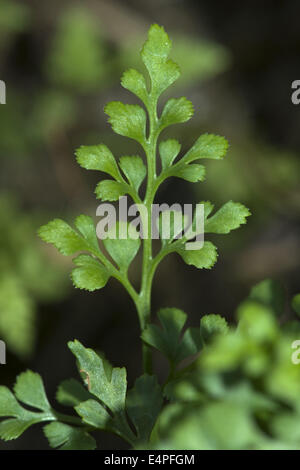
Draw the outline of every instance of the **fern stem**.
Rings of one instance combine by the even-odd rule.
[[[149,135],[147,140],[144,145],[144,149],[147,161],[147,184],[146,193],[144,201],[144,205],[146,208],[146,215],[147,219],[142,220],[145,236],[143,240],[143,251],[142,274],[141,291],[140,289],[139,300],[136,304],[142,332],[146,328],[151,318],[151,297],[152,281],[153,277],[151,273],[153,261],[152,254],[152,239],[151,235],[152,229],[152,205],[154,200],[155,194],[156,166],[156,151],[159,126],[158,127],[157,106],[157,97],[149,95],[147,110],[149,115]],[[152,355],[151,351],[147,345],[143,344],[143,364],[145,373],[152,374]]]

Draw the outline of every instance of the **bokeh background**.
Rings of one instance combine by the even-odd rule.
[[[0,0],[0,78],[7,84],[7,105],[0,105],[0,211],[0,338],[8,343],[7,365],[0,368],[1,384],[11,386],[19,372],[27,368],[37,371],[43,376],[50,399],[54,400],[56,388],[60,380],[77,375],[73,358],[66,346],[68,340],[77,338],[86,345],[102,350],[115,365],[126,366],[130,385],[142,369],[138,324],[133,305],[120,285],[111,281],[105,289],[92,294],[73,289],[69,276],[72,262],[38,240],[35,230],[54,216],[71,220],[80,213],[95,215],[97,204],[92,191],[100,176],[78,168],[73,151],[80,145],[106,143],[117,156],[138,152],[135,144],[113,133],[103,112],[104,104],[111,100],[136,101],[118,82],[122,73],[128,67],[142,68],[138,53],[151,23],[156,22],[165,26],[174,43],[172,58],[182,67],[182,77],[169,93],[173,96],[184,95],[193,101],[196,113],[188,125],[172,126],[166,135],[175,136],[186,150],[202,132],[225,134],[231,145],[228,155],[223,162],[212,161],[208,166],[207,181],[194,185],[175,179],[162,187],[157,202],[194,202],[209,199],[218,206],[230,199],[242,202],[250,208],[252,215],[247,225],[227,237],[214,237],[220,253],[218,263],[212,271],[199,271],[186,265],[175,255],[165,259],[155,278],[153,294],[153,314],[161,306],[175,306],[188,312],[190,324],[197,325],[202,314],[217,313],[231,319],[236,308],[253,284],[270,277],[281,280],[289,296],[299,291],[300,255],[300,131],[300,108],[291,103],[291,82],[300,78],[300,53],[299,4],[298,0],[280,1],[151,0],[96,0],[74,1]],[[33,427],[16,442],[0,445],[0,449],[46,449],[48,444],[37,426]],[[118,439],[104,435],[99,438],[99,448],[125,447]],[[156,369],[161,377],[165,374],[166,364],[156,356]],[[130,275],[138,285],[140,275],[137,264]],[[287,307],[286,316],[292,315]]]

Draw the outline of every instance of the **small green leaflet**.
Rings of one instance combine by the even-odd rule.
[[[125,71],[121,79],[121,83],[124,88],[130,91],[137,96],[142,100],[146,106],[148,102],[148,94],[145,79],[141,73],[134,69],[130,69]]]
[[[157,222],[158,229],[161,241],[163,245],[169,244],[178,236],[183,232],[187,224],[187,217],[180,212],[169,210],[167,210],[160,213]]]
[[[36,423],[47,421],[52,421],[56,419],[52,411],[45,393],[44,386],[41,377],[37,374],[31,371],[27,371],[18,376],[14,389],[15,395],[6,387],[0,386],[0,417],[10,417],[0,423],[0,438],[4,440],[9,440],[18,438],[27,428]],[[29,411],[21,406],[17,399],[25,404],[36,408],[38,412]]]
[[[110,430],[114,431],[114,427],[113,422],[114,420],[103,406],[97,401],[93,399],[89,399],[80,403],[75,406],[75,410],[85,423],[99,429],[106,430],[110,429]]]
[[[121,197],[128,193],[128,187],[124,184],[123,183],[111,180],[102,180],[96,187],[95,192],[97,199],[101,199],[103,201],[117,201]]]
[[[44,427],[44,432],[49,442],[49,445],[54,448],[60,448],[60,450],[92,450],[96,448],[96,443],[95,439],[82,429],[71,426],[63,423],[58,422],[54,422],[49,424]]]
[[[84,386],[81,383],[74,379],[65,379],[59,386],[57,390],[56,397],[57,401],[61,404],[66,406],[70,406],[74,407],[84,401],[88,400],[91,396]]]
[[[132,434],[128,433],[127,424],[124,420],[124,415],[121,422],[120,415],[111,417],[98,401],[90,399],[77,405],[75,409],[84,422],[96,428],[110,431],[119,434],[130,442],[141,443],[145,443],[149,438],[158,415],[161,409],[162,403],[162,394],[161,389],[154,376],[145,375],[136,380],[134,388],[128,392],[126,400],[126,409],[129,417],[134,425],[137,435],[137,437]]]
[[[241,204],[230,201],[225,204],[211,217],[206,220],[205,225],[205,233],[211,233],[226,234],[233,230],[239,228],[241,225],[246,223],[246,219],[250,214],[250,210]]]
[[[207,219],[207,218],[213,210],[214,209],[214,205],[209,201],[202,201],[198,204],[203,204],[204,206],[204,218]]]
[[[99,248],[95,227],[93,220],[90,216],[83,215],[79,215],[75,220],[75,225],[78,230],[82,235],[87,243],[92,252],[96,254],[100,251]]]
[[[195,160],[206,158],[207,159],[222,159],[227,152],[228,148],[228,142],[224,137],[212,134],[202,134],[197,140],[191,149],[187,153],[183,158],[187,162],[191,162]]]
[[[39,229],[38,233],[41,239],[47,243],[51,243],[64,255],[70,255],[82,250],[86,250],[86,243],[67,223],[60,219],[54,219],[54,220],[43,226]]]
[[[138,434],[138,441],[146,443],[149,439],[153,428],[161,409],[163,402],[162,394],[160,386],[158,385],[156,377],[145,374],[137,379],[133,389],[128,392],[126,402],[127,412]]]
[[[151,91],[156,98],[166,89],[180,77],[180,70],[178,65],[168,58],[171,48],[171,42],[163,27],[162,27],[155,24],[150,27],[148,34],[148,38],[143,47],[141,52],[141,56],[151,78]]]
[[[137,194],[138,193],[140,186],[145,178],[147,171],[145,166],[141,157],[137,156],[124,156],[120,158],[119,164],[128,181],[135,190]]]
[[[82,215],[76,218],[75,223],[76,226],[83,236],[80,235],[74,230],[64,221],[60,219],[55,219],[39,229],[38,234],[43,241],[53,244],[63,255],[71,255],[81,251],[89,251],[96,254],[99,252],[99,248],[94,224],[92,218],[88,216]]]
[[[39,374],[33,372],[29,370],[25,372],[18,376],[14,389],[15,394],[16,398],[25,404],[39,409],[44,411],[48,411],[50,409],[50,405],[46,395],[43,382]]]
[[[249,210],[241,204],[230,201],[212,216],[213,217],[207,218],[213,209],[213,205],[209,202],[203,202],[204,206],[205,228],[205,232],[223,234],[227,233],[237,228],[242,224],[246,223],[246,219],[250,214]],[[213,243],[209,241],[204,241],[203,247],[198,250],[187,250],[183,244],[175,247],[175,251],[179,254],[187,264],[192,265],[200,269],[211,269],[216,262],[218,254],[217,249]]]
[[[186,264],[195,266],[199,269],[211,269],[216,262],[218,254],[217,253],[217,249],[213,243],[208,241],[205,241],[202,248],[199,250],[186,250],[184,246],[180,246],[176,248],[176,252],[182,257]]]
[[[184,165],[174,166],[173,170],[171,167],[170,174],[173,176],[175,176],[183,179],[190,182],[194,182],[203,181],[205,178],[205,168],[203,165],[195,164],[191,164],[187,165],[183,164]]]
[[[104,109],[105,113],[109,116],[109,121],[113,129],[117,134],[134,139],[143,145],[145,141],[146,119],[146,114],[143,108],[137,105],[130,105],[121,103],[121,102],[114,101],[107,104]]]
[[[125,411],[126,407],[125,403],[127,389],[126,368],[111,368],[106,366],[105,361],[96,352],[91,349],[85,348],[78,340],[67,343],[70,349],[77,359],[81,373],[85,374],[89,392],[97,398],[100,402],[90,399],[76,406],[75,409],[84,422],[100,429],[105,429],[110,430],[118,434],[130,443],[134,441],[135,437],[127,422]]]
[[[205,166],[197,164],[191,164],[193,161],[205,158],[212,159],[218,159],[223,158],[226,153],[228,147],[228,143],[225,138],[211,134],[205,134],[199,137],[199,138],[191,149],[172,167],[171,165],[178,154],[180,149],[179,144],[175,141],[168,141],[160,143],[160,151],[162,162],[162,168],[165,172],[163,179],[170,176],[174,176],[182,178],[190,182],[196,182],[205,180]],[[183,97],[179,99],[169,100],[162,115],[161,121],[165,112],[166,125],[174,124],[178,122],[183,122],[188,119],[192,114],[192,110],[191,103]]]
[[[54,245],[59,251],[65,255],[73,254],[79,251],[88,251],[95,256],[102,256],[99,246],[94,223],[91,217],[82,215],[75,219],[75,225],[80,235],[65,222],[59,219],[57,219],[40,228],[39,233],[40,237],[45,241]],[[76,268],[72,270],[71,278],[75,287],[92,291],[99,289],[105,286],[110,276],[110,272],[104,266],[101,262],[92,256],[86,254],[82,254],[73,259]]]
[[[87,169],[97,170],[105,172],[112,176],[117,181],[109,180],[105,180],[98,183],[95,191],[97,198],[104,200],[113,201],[118,200],[120,197],[129,192],[129,189],[125,183],[119,172],[118,166],[110,150],[105,145],[100,145],[96,146],[82,147],[76,151],[78,164]],[[128,181],[136,192],[138,192],[140,186],[146,175],[146,168],[141,158],[137,156],[125,156],[120,158],[120,166]]]
[[[126,378],[126,369],[114,368],[111,373],[111,376],[107,376],[103,364],[103,360],[91,349],[86,348],[78,341],[77,340],[68,343],[69,348],[76,357],[79,362],[80,368],[86,374],[89,379],[89,392],[94,395],[114,413],[118,413],[125,408],[125,401],[127,385]]]
[[[199,217],[199,211],[195,210],[195,212],[193,218],[192,227],[191,233],[187,232],[185,235],[188,240],[193,238],[196,235],[200,235],[198,234],[202,233],[197,230],[197,222],[199,222],[196,217]],[[209,216],[213,209],[213,205],[208,201],[202,201],[197,204],[196,208],[201,205],[203,205],[203,213],[204,221],[206,221],[208,216]]]
[[[103,239],[103,243],[105,248],[109,254],[117,264],[122,272],[126,272],[128,270],[129,266],[135,257],[140,247],[141,241],[138,234],[133,226],[125,222],[118,222],[111,231],[108,231],[108,238]],[[137,238],[133,238],[134,235]]]
[[[106,268],[102,265],[96,259],[91,256],[83,254],[72,260],[77,267],[73,269],[71,274],[71,278],[75,287],[92,291],[103,288],[106,284],[110,276],[110,274]]]
[[[161,159],[162,165],[162,170],[164,170],[171,166],[173,162],[178,155],[180,151],[181,147],[180,143],[177,140],[173,139],[169,139],[165,141],[162,141],[159,145],[159,151]]]
[[[200,334],[199,329],[193,328],[189,328],[183,333],[184,326],[186,322],[187,316],[183,311],[175,308],[166,308],[160,310],[157,315],[162,326],[162,328],[152,324],[146,327],[141,336],[145,343],[157,349],[166,356],[173,368],[184,359],[198,352],[201,347]]]
[[[148,38],[143,47],[141,53],[142,58],[145,64],[149,70],[153,70],[155,73],[155,67],[157,67],[157,64],[165,62],[168,57],[171,50],[172,45],[171,41],[168,36],[163,27],[153,23],[149,29],[148,34]]]
[[[183,123],[189,120],[192,116],[194,111],[192,103],[184,97],[179,98],[173,98],[167,101],[160,118],[160,128],[161,130],[168,126],[179,123]]]
[[[113,155],[106,145],[94,145],[92,146],[81,146],[76,152],[77,161],[81,167],[90,170],[96,170],[107,173],[117,180],[120,176],[117,164]]]
[[[221,334],[227,334],[229,330],[229,327],[225,319],[219,315],[210,314],[202,317],[200,323],[200,333],[201,339],[204,345],[209,344],[216,335]]]
[[[44,386],[41,378],[38,374],[31,371],[26,371],[18,376],[16,383],[14,387],[15,397],[7,387],[0,387],[0,417],[10,417],[0,423],[0,438],[4,440],[10,440],[18,438],[26,429],[35,424],[49,421],[53,422],[45,426],[44,431],[51,447],[59,447],[64,450],[79,449],[94,449],[96,446],[94,439],[83,430],[56,421],[57,417],[56,413],[52,410],[45,393]],[[36,409],[38,411],[30,411],[22,407],[17,400]],[[62,403],[66,404],[66,396],[61,387],[59,394]],[[84,397],[82,390],[79,399]],[[68,387],[70,397],[70,380]],[[74,381],[72,387],[74,395]],[[78,385],[77,387],[77,396],[78,394]]]

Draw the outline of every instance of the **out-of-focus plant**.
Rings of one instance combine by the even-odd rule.
[[[271,208],[280,213],[292,213],[299,210],[300,204],[299,178],[300,170],[300,165],[298,156],[293,152],[282,149],[274,148],[258,139],[245,138],[237,142],[234,148],[230,149],[230,157],[224,164],[222,171],[210,164],[209,169],[211,176],[207,183],[206,191],[208,196],[211,192],[217,199],[221,199],[225,193],[228,197],[241,198],[257,207],[257,211],[264,211]],[[222,184],[226,179],[232,182],[229,186]],[[247,159],[241,157],[247,154]]]
[[[2,0],[1,3],[0,29],[1,39],[4,40],[4,45],[1,40],[1,46],[7,45],[7,40],[11,34],[18,33],[24,31],[29,26],[30,22],[30,10],[28,6],[23,3],[10,0]]]
[[[73,91],[88,92],[99,88],[109,72],[109,64],[107,60],[107,48],[101,37],[98,26],[92,15],[87,12],[85,8],[72,7],[63,14],[59,22],[58,29],[55,35],[51,51],[47,59],[46,66],[46,71],[47,75],[54,84]]]
[[[158,386],[155,376],[144,375],[137,380],[133,389],[127,391],[125,369],[113,368],[109,362],[92,350],[84,348],[78,341],[70,342],[69,347],[77,358],[78,370],[87,388],[74,379],[64,381],[58,388],[56,397],[59,403],[74,408],[81,419],[55,411],[46,397],[43,382],[39,375],[29,371],[18,376],[13,395],[7,387],[0,387],[0,416],[12,417],[0,423],[0,436],[5,440],[16,438],[31,425],[42,422],[51,422],[44,427],[45,434],[51,446],[66,450],[73,449],[95,449],[96,443],[90,433],[100,429],[116,433],[137,449],[208,450],[283,450],[300,449],[299,420],[299,393],[300,383],[299,346],[300,324],[299,320],[292,321],[281,326],[279,322],[284,310],[285,301],[282,288],[277,282],[266,280],[254,287],[249,296],[237,309],[237,325],[228,325],[223,317],[211,314],[202,317],[198,328],[185,329],[186,313],[176,309],[163,309],[158,313],[162,328],[150,324],[144,334],[144,339],[168,358],[170,365],[170,374],[163,387]],[[184,364],[182,359],[193,350],[201,353],[195,361]],[[294,297],[292,304],[296,313],[300,315],[300,293]],[[22,404],[32,406],[39,411],[29,411]],[[298,352],[292,345],[298,340]]]
[[[66,287],[63,274],[56,266],[51,265],[36,241],[35,236],[38,219],[21,211],[12,197],[0,196],[0,203],[1,218],[0,225],[0,338],[5,340],[9,349],[24,360],[34,351],[37,329],[36,304],[40,301],[47,302],[59,298],[63,293]]]
[[[299,345],[296,352],[293,343],[300,338],[300,322],[296,320],[280,326],[285,302],[283,290],[277,282],[265,280],[253,288],[248,299],[241,304],[237,311],[237,325],[226,330],[224,321],[220,317],[206,316],[202,317],[200,327],[203,349],[197,361],[179,372],[177,378],[167,384],[164,391],[170,402],[160,416],[153,435],[152,448],[161,449],[207,449],[211,450],[224,449],[300,449],[299,418],[300,369],[299,362]],[[292,300],[295,311],[299,314],[299,294]],[[297,360],[293,362],[293,353]]]

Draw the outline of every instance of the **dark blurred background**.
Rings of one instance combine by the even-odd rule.
[[[238,304],[248,293],[250,286],[269,276],[281,280],[289,296],[299,291],[300,253],[300,185],[300,108],[291,103],[291,82],[300,78],[300,53],[299,4],[298,0],[274,1],[151,0],[142,0],[28,1],[0,0],[0,77],[7,85],[7,105],[0,105],[0,138],[1,180],[0,203],[0,338],[6,341],[8,349],[7,366],[1,366],[1,384],[11,386],[17,373],[29,367],[43,376],[50,399],[54,400],[56,387],[62,379],[76,375],[74,360],[66,346],[68,340],[77,338],[87,346],[102,350],[115,365],[126,366],[130,385],[141,371],[141,355],[138,324],[134,306],[121,286],[111,280],[106,288],[93,294],[75,290],[68,279],[72,262],[38,240],[36,233],[38,226],[53,217],[62,217],[70,221],[81,212],[94,216],[98,203],[92,193],[100,175],[80,169],[74,158],[74,150],[81,145],[104,143],[118,156],[137,152],[136,144],[113,134],[103,112],[103,106],[110,100],[136,101],[120,86],[119,79],[125,68],[141,66],[138,53],[152,22],[164,25],[174,44],[172,57],[182,68],[182,77],[169,93],[172,97],[184,95],[194,102],[195,115],[189,124],[172,127],[164,135],[175,136],[186,150],[203,131],[227,136],[231,146],[226,160],[209,162],[206,182],[194,185],[175,179],[162,186],[158,199],[162,202],[196,202],[209,199],[218,206],[230,199],[242,202],[250,208],[252,215],[247,225],[228,236],[213,237],[220,253],[218,263],[212,271],[199,271],[186,265],[175,255],[165,259],[156,276],[153,291],[153,313],[162,306],[175,306],[189,313],[189,324],[197,325],[202,314],[219,313],[231,319]],[[8,449],[44,449],[48,446],[39,428],[34,426],[19,440],[0,447]],[[102,435],[98,446],[107,449],[125,446],[116,439]],[[166,364],[155,356],[157,371],[161,377],[165,374]],[[138,286],[140,273],[136,264],[130,275]]]

